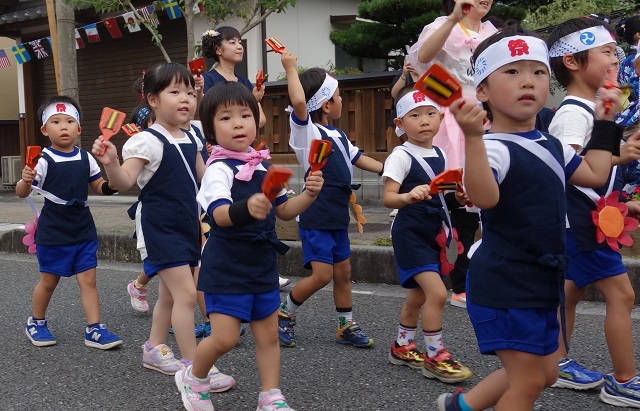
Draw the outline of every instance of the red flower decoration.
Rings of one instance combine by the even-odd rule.
[[[441,264],[440,269],[442,275],[448,275],[454,269],[454,264],[452,264],[448,261],[446,253],[446,247],[447,235],[443,226],[440,231],[435,237],[436,243],[441,247],[440,256],[440,260]],[[457,231],[454,227],[451,231],[452,231],[452,241],[455,241],[457,245],[457,253],[460,254],[464,251],[464,247],[458,239]]]
[[[37,228],[37,219],[34,221],[25,223],[25,230],[27,234],[23,237],[22,242],[24,245],[28,247],[28,251],[31,255],[36,253],[35,235]]]
[[[638,220],[627,216],[628,210],[625,204],[618,201],[619,195],[619,191],[614,191],[606,197],[602,196],[598,202],[596,211],[592,211],[592,218],[593,222],[596,227],[596,238],[599,244],[606,240],[608,246],[615,251],[620,251],[619,243],[624,246],[630,246],[635,242],[627,233],[638,228]]]

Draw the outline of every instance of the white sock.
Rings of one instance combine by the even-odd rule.
[[[427,346],[427,352],[428,358],[432,358],[436,357],[439,352],[444,348],[442,338],[442,329],[435,331],[425,331],[423,332],[426,348]]]
[[[405,346],[409,344],[415,340],[416,327],[411,328],[404,326],[400,323],[398,331],[396,342],[398,346]]]
[[[291,299],[290,293],[288,293],[285,301],[281,306],[281,311],[286,314],[291,316],[293,315],[297,315],[298,310],[300,306],[295,304]]]

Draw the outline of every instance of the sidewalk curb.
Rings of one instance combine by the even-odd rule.
[[[392,247],[351,245],[351,251],[352,281],[356,282],[398,285],[396,267]],[[141,263],[140,256],[136,246],[136,240],[130,236],[117,234],[98,234],[99,245],[98,252],[98,259],[132,263]],[[303,268],[302,263],[302,250],[300,241],[284,241],[291,249],[284,256],[280,255],[278,260],[280,273],[285,277],[306,277],[312,272]],[[15,229],[10,231],[0,232],[0,252],[17,253],[27,253],[27,248],[22,243],[22,239],[26,233],[22,230]],[[640,289],[640,259],[622,258],[627,270],[634,290]],[[592,286],[588,286],[584,297],[584,301],[604,301],[602,295]],[[636,293],[634,304],[640,304],[640,293]],[[445,285],[450,289],[450,280],[445,277]]]

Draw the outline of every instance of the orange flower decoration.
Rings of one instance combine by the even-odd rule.
[[[441,247],[440,256],[440,260],[441,264],[440,267],[441,275],[445,276],[449,274],[453,269],[455,265],[448,261],[446,252],[446,248],[447,235],[443,227],[440,231],[435,238],[437,244]],[[451,231],[452,233],[452,241],[455,241],[457,246],[457,253],[460,254],[464,251],[464,247],[458,239],[457,231],[454,227]]]
[[[619,191],[614,191],[606,197],[602,196],[598,202],[596,211],[592,211],[592,218],[593,222],[596,227],[596,238],[599,244],[606,240],[608,246],[615,251],[620,251],[619,243],[624,246],[631,246],[635,241],[626,233],[637,229],[639,224],[637,220],[627,216],[628,210],[624,203],[618,201],[619,195]]]

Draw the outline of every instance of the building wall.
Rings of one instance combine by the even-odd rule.
[[[0,70],[0,85],[2,85],[2,99],[0,99],[0,121],[4,121],[8,120],[17,121],[19,112],[18,103],[17,65],[18,64],[11,55],[10,47],[16,45],[15,40],[3,37],[0,37],[0,49],[5,49],[6,52],[11,63],[11,67]]]

